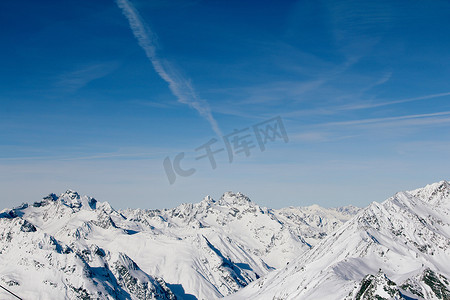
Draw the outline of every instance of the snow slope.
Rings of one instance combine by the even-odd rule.
[[[242,194],[226,193],[217,202],[209,196],[196,204],[184,204],[172,209],[158,210],[131,209],[116,211],[106,202],[101,203],[94,199],[69,190],[58,197],[52,194],[33,204],[4,210],[0,214],[0,285],[4,286],[25,299],[170,299],[212,299],[232,294],[275,268],[283,267],[301,253],[305,253],[360,210],[352,206],[336,209],[326,209],[316,206],[276,210],[260,207]]]
[[[375,202],[355,216],[309,251],[298,256],[296,260],[285,267],[270,273],[226,299],[375,299],[450,299],[450,185],[446,180],[412,191],[398,193],[380,204]]]

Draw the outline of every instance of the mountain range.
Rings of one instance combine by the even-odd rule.
[[[298,256],[292,263],[267,275],[229,298],[230,299],[417,299],[450,299],[450,185],[446,180],[412,191],[398,193],[381,203],[374,202],[357,214],[337,230],[321,241],[303,255]]]
[[[227,192],[217,201],[208,196],[199,202],[162,210],[138,209],[115,210],[108,204],[70,190],[60,195],[50,194],[39,201],[0,211],[0,285],[24,299],[215,299],[225,297],[229,299],[450,299],[449,285],[450,271],[450,186],[446,180],[412,191],[399,193],[381,203],[373,203],[363,209],[352,206],[336,208],[323,208],[317,205],[274,209],[259,206],[243,194]],[[3,290],[0,298],[15,297]]]

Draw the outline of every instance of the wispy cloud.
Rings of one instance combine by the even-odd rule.
[[[36,161],[40,160],[49,161],[67,161],[88,160],[92,160],[96,161],[106,159],[137,159],[142,160],[157,159],[161,159],[162,156],[167,154],[170,150],[165,151],[149,152],[110,152],[100,153],[89,155],[76,155],[78,154],[60,155],[56,156],[51,154],[47,155],[23,156],[0,157],[0,161],[30,161],[28,160]]]
[[[384,1],[374,1],[370,2],[364,1],[345,0],[341,1],[325,1],[325,5],[328,10],[330,18],[331,30],[336,44],[345,55],[356,56],[365,56],[374,46],[380,42],[382,37],[391,26],[393,20],[391,3]]]
[[[440,93],[402,99],[389,101],[382,101],[376,102],[375,100],[368,102],[361,102],[363,101],[351,103],[344,105],[332,106],[328,106],[316,108],[299,110],[283,113],[283,117],[294,117],[314,115],[331,115],[346,111],[358,110],[376,108],[393,105],[400,104],[411,102],[427,100],[432,99],[443,97],[450,96],[450,92],[446,92],[444,93]]]
[[[446,93],[442,93],[426,95],[422,96],[403,99],[398,100],[388,101],[373,103],[362,103],[352,104],[340,107],[339,110],[349,110],[364,109],[373,108],[391,105],[400,104],[417,101],[425,100],[442,97],[449,96],[450,96],[450,92],[444,92]]]
[[[176,102],[170,103],[164,102],[166,103],[160,102],[147,100],[143,100],[137,99],[139,100],[131,100],[130,103],[141,106],[148,107],[158,108],[169,109],[175,109],[178,104]]]
[[[377,80],[373,83],[362,89],[360,94],[361,94],[370,90],[378,86],[382,85],[390,80],[392,76],[392,72],[386,72]]]
[[[312,143],[333,142],[338,141],[355,138],[360,135],[352,134],[354,135],[336,134],[335,132],[325,131],[306,131],[304,132],[290,134],[289,139],[293,142]]]
[[[65,73],[59,76],[56,86],[70,92],[74,92],[82,88],[92,81],[103,77],[111,73],[117,68],[118,64],[115,62],[109,62],[105,63],[97,63],[83,66],[71,71]]]
[[[207,102],[199,98],[191,84],[190,80],[186,78],[168,61],[157,56],[158,45],[156,41],[157,37],[153,31],[144,22],[135,8],[129,0],[116,0],[117,4],[127,19],[131,29],[141,48],[144,50],[147,57],[152,64],[154,69],[163,80],[167,82],[171,91],[180,103],[186,104],[198,111],[198,113],[208,121],[214,131],[218,136],[222,135],[218,125],[212,114],[211,110]]]
[[[423,153],[431,152],[435,154],[440,153],[446,155],[450,152],[450,142],[441,140],[423,140],[419,141],[407,141],[396,145],[396,149],[398,153],[402,154]]]
[[[366,124],[381,123],[396,121],[409,120],[413,119],[434,118],[439,117],[446,116],[450,115],[450,111],[444,111],[442,112],[431,113],[425,114],[419,114],[399,116],[392,117],[378,118],[374,118],[355,120],[350,121],[332,122],[324,123],[319,125],[334,126],[350,126]],[[436,120],[439,122],[441,119]],[[448,119],[443,119],[446,120]]]

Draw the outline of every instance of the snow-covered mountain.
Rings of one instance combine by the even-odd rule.
[[[6,209],[0,212],[0,284],[25,299],[216,299],[233,293],[274,269],[282,267],[303,253],[309,253],[311,247],[315,245],[357,213],[359,209],[351,206],[334,209],[327,209],[316,206],[276,210],[260,207],[242,194],[226,193],[217,201],[208,196],[199,203],[181,205],[172,209],[156,210],[129,209],[117,212],[106,202],[101,203],[94,199],[69,190],[58,197],[52,194],[31,205],[24,204],[14,209]],[[5,291],[1,296],[8,297]]]
[[[227,192],[217,201],[208,196],[198,203],[181,205],[173,209],[157,210],[130,209],[119,211],[109,205],[70,190],[59,196],[52,194],[31,205],[24,204],[14,209],[0,211],[0,284],[24,299],[213,299],[228,296],[232,299],[450,299],[450,185],[446,180],[412,191],[399,193],[380,204],[375,202],[363,210],[352,206],[326,210],[316,205],[298,208],[292,207],[277,210],[260,207],[243,194]],[[2,290],[0,298],[13,297]]]
[[[450,299],[450,185],[446,180],[412,191],[398,193],[380,204],[375,202],[359,213],[333,233],[285,267],[270,273],[226,299],[384,299]]]

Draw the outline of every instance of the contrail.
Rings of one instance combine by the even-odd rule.
[[[214,131],[219,136],[223,136],[215,119],[212,114],[209,106],[207,102],[198,98],[189,80],[183,77],[169,61],[162,59],[157,56],[157,52],[158,46],[156,41],[157,37],[152,31],[149,26],[144,23],[134,5],[127,0],[116,0],[117,5],[122,11],[129,23],[131,29],[141,48],[144,50],[147,57],[152,64],[154,69],[163,80],[167,82],[171,91],[180,103],[186,104],[198,111],[198,113],[208,121]]]

